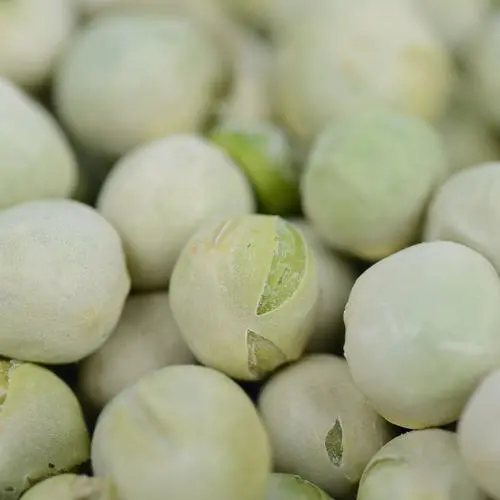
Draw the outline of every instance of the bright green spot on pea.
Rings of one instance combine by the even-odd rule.
[[[252,330],[248,330],[246,335],[248,358],[248,367],[251,374],[255,377],[259,379],[271,372],[281,365],[286,362],[286,357],[282,351],[271,341],[259,335]]]
[[[291,157],[288,157],[285,150],[288,146],[277,130],[264,128],[262,130],[231,127],[216,130],[212,136],[212,141],[228,153],[249,179],[264,210],[269,213],[276,214],[293,213],[300,207],[300,199],[298,181],[294,175]]]
[[[337,418],[333,426],[327,434],[325,441],[325,446],[329,457],[332,463],[337,467],[341,467],[343,462],[343,428],[341,422],[339,418]]]
[[[278,308],[293,296],[299,286],[304,275],[306,264],[306,249],[303,238],[299,232],[290,224],[286,222],[281,218],[277,218],[276,235],[275,237],[276,245],[269,274],[265,283],[263,293],[260,299],[257,309],[257,315],[262,315],[272,311]]]

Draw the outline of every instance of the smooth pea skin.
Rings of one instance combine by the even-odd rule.
[[[176,133],[196,132],[203,126],[212,109],[212,104],[225,73],[219,53],[211,40],[192,22],[186,18],[139,10],[98,16],[78,33],[60,61],[55,75],[54,94],[56,112],[73,136],[87,148],[101,154],[118,157],[147,142]]]
[[[37,484],[29,490],[23,495],[21,500],[118,500],[114,491],[114,489],[109,480],[103,478],[83,476],[79,476],[75,474],[61,474],[61,475],[49,478]]]
[[[174,317],[187,344],[201,362],[219,370],[234,378],[250,380],[260,379],[288,361],[298,359],[304,350],[313,331],[319,290],[314,254],[300,231],[291,224],[278,217],[262,215],[247,215],[204,224],[184,248],[174,270],[170,285],[170,304]]]
[[[500,242],[496,236],[500,221],[500,162],[492,162],[476,166],[451,176],[441,187],[437,192],[429,208],[427,216],[424,237],[427,241],[442,240],[448,240],[463,244],[477,251],[490,260],[500,274]]]
[[[333,352],[337,350],[343,341],[344,326],[343,321],[343,312],[356,277],[353,267],[346,259],[330,250],[314,229],[311,224],[303,219],[289,219],[292,223],[300,229],[315,253],[320,291],[319,302],[315,318],[315,327],[307,348],[308,352]]]
[[[130,281],[119,236],[109,223],[92,208],[79,202],[67,200],[40,200],[18,205],[0,213],[0,277],[1,289],[0,312],[0,355],[35,362],[55,364],[75,362],[85,357],[100,347],[112,332],[119,318],[130,287]]]
[[[468,470],[477,483],[485,491],[495,500],[500,499],[500,478],[498,473],[500,465],[500,371],[496,370],[484,379],[468,402],[459,422],[458,429],[458,440],[461,453]]]
[[[82,411],[77,399],[66,384],[49,370],[36,365],[11,361],[0,361],[0,500],[17,500],[33,483],[53,475],[76,467],[89,458],[89,438]]]
[[[282,1],[274,9],[273,18],[286,34],[281,36],[273,53],[272,101],[275,115],[296,138],[308,145],[330,123],[340,123],[367,109],[377,108],[397,110],[405,115],[415,116],[427,121],[435,121],[444,111],[449,97],[452,69],[449,55],[424,19],[416,13],[409,1],[394,0],[364,1],[335,0]],[[394,145],[399,140],[394,136]]]
[[[366,399],[354,385],[345,360],[339,357],[325,354],[309,356],[277,373],[267,382],[260,396],[258,405],[271,440],[276,470],[299,475],[335,497],[343,498],[353,493],[365,466],[371,458],[392,436],[391,426],[370,407]]]
[[[252,402],[238,385],[220,372],[201,366],[176,366],[165,368],[143,378],[135,385],[119,394],[104,410],[97,423],[92,444],[92,466],[97,475],[110,478],[116,487],[119,500],[236,500],[260,500],[264,498],[271,466],[270,444],[265,429]]]
[[[186,242],[204,221],[213,217],[227,217],[255,212],[255,204],[250,184],[237,166],[225,152],[196,135],[177,134],[145,145],[124,156],[114,167],[104,183],[97,202],[98,211],[116,228],[122,239],[134,289],[149,290],[166,288],[176,262]]]
[[[0,210],[31,200],[47,198],[66,198],[71,196],[76,188],[78,175],[76,159],[67,140],[59,126],[51,115],[37,102],[8,80],[0,76]],[[0,11],[4,8],[6,2],[1,2]],[[0,39],[3,34],[0,21]]]
[[[194,358],[181,336],[170,309],[166,292],[131,295],[125,304],[120,320],[110,337],[102,347],[79,363],[77,384],[79,396],[93,408],[99,410],[122,390],[132,385],[145,375],[166,366],[194,363]]]
[[[332,500],[325,492],[313,484],[296,475],[279,473],[273,473],[270,477],[265,499],[266,500]]]
[[[360,484],[357,500],[386,500],[390,499],[407,500],[487,500],[486,495],[481,492],[472,478],[467,472],[458,448],[456,436],[453,432],[438,429],[428,429],[428,430],[412,431],[397,437],[384,446],[371,460],[364,472]]]
[[[77,16],[73,3],[66,0],[9,0],[0,2],[0,75],[27,89],[34,90],[40,89],[50,78],[57,59],[66,47],[76,25]]]
[[[500,280],[495,270],[485,257],[465,246],[451,242],[440,241],[415,245],[399,252],[377,263],[360,276],[352,289],[345,312],[346,336],[344,351],[354,381],[376,410],[389,421],[399,426],[414,429],[445,425],[457,420],[468,399],[481,379],[500,363]]]
[[[365,113],[336,125],[329,126],[320,134],[311,152],[302,181],[303,206],[305,214],[322,237],[333,247],[367,260],[378,260],[407,246],[417,239],[422,216],[433,190],[443,179],[447,170],[445,149],[437,132],[418,119],[383,110]]]

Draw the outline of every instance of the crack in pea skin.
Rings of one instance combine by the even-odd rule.
[[[286,356],[273,342],[259,335],[251,330],[247,330],[246,340],[248,356],[248,368],[251,375],[259,379],[270,373],[282,364],[286,362]]]
[[[238,226],[238,220],[234,218],[226,219],[219,222],[215,228],[209,233],[200,245],[194,244],[191,247],[191,252],[196,253],[198,249],[198,246],[205,251],[213,249],[221,250],[224,247],[226,240],[230,235]]]
[[[336,418],[335,422],[332,428],[330,429],[325,438],[325,447],[331,462],[337,467],[341,467],[343,463],[343,429],[342,424],[339,418]]]
[[[325,498],[324,494],[317,486],[298,475],[294,475],[293,478],[294,483],[296,483],[297,492],[301,494],[305,498],[309,500],[324,500]]]
[[[303,238],[299,232],[290,224],[278,217],[277,221],[275,241],[276,245],[269,273],[261,296],[258,304],[256,314],[259,316],[270,312],[277,309],[287,301],[293,297],[297,290],[304,275],[306,266],[306,249]]]
[[[222,222],[221,223],[214,232],[213,239],[213,246],[217,247],[223,242],[225,237],[230,231],[230,229],[234,229],[235,223],[234,219],[230,219]]]

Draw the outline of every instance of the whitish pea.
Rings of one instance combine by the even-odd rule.
[[[444,183],[437,192],[428,210],[425,227],[424,237],[427,241],[448,240],[463,244],[475,250],[490,260],[498,272],[500,272],[500,243],[496,237],[497,228],[500,221],[500,162],[492,162],[475,166],[455,174]]]
[[[0,3],[0,75],[22,87],[31,90],[40,90],[48,81],[52,75],[57,60],[66,48],[76,26],[77,18],[75,6],[66,0],[24,0],[22,1],[4,1]]]
[[[67,140],[59,126],[50,114],[38,103],[27,94],[6,79],[0,76],[0,210],[31,200],[47,198],[66,198],[72,195],[77,185],[77,165],[75,156]],[[3,2],[0,6],[0,10],[18,2]],[[3,33],[0,28],[0,40]]]
[[[366,399],[353,383],[345,359],[325,354],[309,356],[277,373],[266,384],[259,398],[258,404],[272,443],[276,470],[299,475],[323,489],[334,497],[344,497],[354,492],[364,468],[373,455],[393,436],[391,426],[373,410]]]
[[[376,410],[392,423],[406,428],[418,429],[449,424],[458,419],[468,399],[481,379],[500,363],[500,279],[489,261],[474,250],[456,243],[441,241],[415,245],[379,261],[360,276],[352,289],[345,312],[346,336],[344,351],[354,381]]]
[[[100,347],[110,335],[119,318],[130,287],[130,281],[119,236],[110,224],[92,208],[79,202],[67,200],[40,200],[18,205],[0,213],[0,278],[2,299],[0,303],[0,355],[41,363],[70,363],[82,359]]]
[[[97,202],[98,211],[113,225],[120,235],[123,243],[131,276],[133,288],[146,290],[166,288],[176,262],[186,242],[205,221],[214,217],[226,217],[252,213],[256,207],[250,185],[244,175],[225,152],[196,135],[178,134],[143,146],[124,156],[114,167],[104,183]]]
[[[271,452],[266,431],[252,402],[236,383],[221,373],[206,367],[194,366],[171,366],[148,375],[113,399],[100,415],[92,440],[92,467],[98,476],[108,477],[116,487],[119,500],[236,500],[262,500],[265,496],[271,465]]]
[[[412,431],[397,437],[385,445],[379,452],[375,454],[366,468],[361,479],[357,500],[385,500],[389,499],[408,500],[420,499],[445,500],[487,500],[485,494],[481,492],[472,478],[467,472],[458,448],[456,436],[453,432],[437,429],[428,429],[429,430]]]
[[[209,115],[225,73],[224,66],[217,48],[209,37],[191,20],[158,12],[135,10],[96,17],[78,33],[60,61],[55,75],[54,96],[56,111],[71,133],[85,146],[99,153],[117,157],[142,144],[175,133],[195,132],[202,128]]]
[[[274,20],[278,20],[279,31],[287,33],[280,37],[273,54],[272,101],[275,115],[295,137],[308,144],[331,122],[340,123],[358,113],[370,108],[388,108],[429,121],[434,121],[445,111],[451,87],[452,66],[448,52],[425,20],[417,14],[409,1],[393,0],[367,1],[329,0],[285,1],[277,2],[282,8],[275,11]]]

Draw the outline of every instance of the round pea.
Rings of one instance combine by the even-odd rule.
[[[441,140],[437,132],[423,122],[415,118],[384,110],[364,113],[344,122],[327,127],[319,136],[310,154],[302,180],[302,200],[305,213],[321,236],[333,247],[367,260],[378,260],[413,243],[418,238],[421,219],[432,193],[447,173],[446,154]]]
[[[160,13],[135,10],[97,17],[78,32],[59,63],[55,74],[54,95],[56,112],[68,129],[84,146],[100,154],[118,157],[138,146],[171,134],[195,132],[202,128],[209,116],[224,73],[223,62],[214,43],[189,19]]]
[[[391,426],[371,408],[366,399],[354,384],[344,359],[328,354],[318,354],[309,356],[277,373],[265,385],[259,399],[258,405],[270,437],[274,453],[275,468],[279,471],[298,475],[323,489],[334,497],[344,497],[354,492],[364,468],[373,455],[393,436]]]
[[[63,132],[52,116],[35,100],[11,82],[0,76],[0,211],[18,204],[33,200],[49,198],[69,198],[75,191],[78,179],[77,163],[73,152]]]
[[[340,124],[366,109],[387,108],[431,122],[439,118],[445,112],[451,88],[452,62],[445,48],[428,23],[416,13],[409,1],[389,0],[355,2],[343,0],[330,1],[326,0],[290,1],[278,2],[272,17],[280,36],[273,52],[271,88],[274,114],[296,140],[309,144],[331,123]]]
[[[41,363],[71,363],[86,357],[101,346],[112,332],[119,318],[130,287],[130,281],[119,236],[109,223],[92,208],[76,201],[64,200],[39,200],[18,205],[0,213],[0,280],[1,284],[0,317],[0,355]]]
[[[150,290],[166,288],[182,249],[192,235],[207,219],[252,213],[256,208],[250,185],[241,171],[223,151],[198,136],[183,134],[168,137],[143,146],[124,156],[114,167],[104,183],[97,202],[98,211],[113,225],[120,235],[123,243],[134,289]]]
[[[37,365],[12,361],[0,361],[0,499],[5,500],[17,500],[23,492],[35,483],[48,477],[77,467],[89,458],[89,436],[80,406],[76,397],[65,383],[50,371]]]
[[[75,30],[77,22],[77,13],[74,4],[65,0],[24,0],[22,1],[4,1],[0,3],[0,75],[20,86],[31,91],[39,91],[50,80],[57,60],[63,52]]]
[[[453,432],[438,429],[429,429],[409,432],[393,439],[374,455],[363,474],[358,492],[357,500],[384,500],[391,498],[402,500],[412,500],[417,498],[439,500],[486,500],[486,495],[482,493],[467,471],[459,451],[456,436]]]
[[[438,190],[428,210],[425,227],[424,237],[427,241],[448,240],[465,245],[477,251],[490,260],[498,272],[500,272],[500,244],[497,240],[496,235],[497,228],[500,221],[500,162],[490,162],[473,167],[457,173],[450,177]]]
[[[251,380],[261,379],[284,363],[299,358],[304,350],[313,331],[319,291],[314,255],[303,235],[297,228],[279,217],[262,215],[245,215],[204,224],[187,244],[175,266],[170,285],[170,304],[174,317],[187,344],[200,361],[235,378]]]
[[[148,375],[113,399],[100,415],[92,440],[92,467],[97,476],[109,477],[116,488],[119,500],[187,500],[260,500],[264,498],[271,467],[271,453],[267,434],[253,403],[238,385],[220,372],[201,366],[171,366]]]
[[[500,280],[495,270],[485,257],[465,246],[451,242],[440,241],[415,245],[379,261],[360,276],[352,289],[345,312],[346,336],[344,351],[354,381],[376,410],[389,421],[399,426],[414,429],[445,425],[457,420],[468,399],[481,379],[500,362]]]

